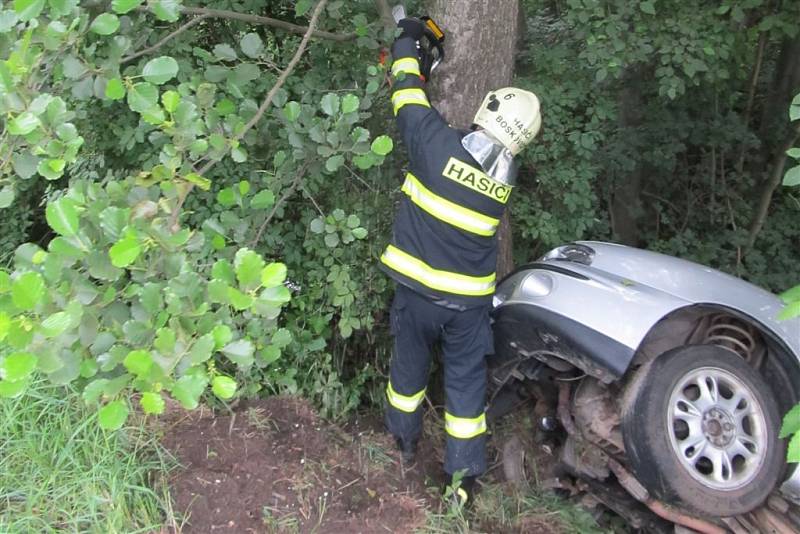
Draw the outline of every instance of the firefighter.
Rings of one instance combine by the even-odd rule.
[[[413,462],[422,422],[421,405],[425,395],[433,344],[442,344],[446,398],[445,427],[447,438],[444,470],[461,503],[470,502],[476,477],[486,471],[485,444],[486,355],[493,352],[489,313],[494,288],[497,245],[495,234],[515,182],[517,168],[513,159],[538,133],[541,122],[538,98],[532,93],[511,87],[489,92],[476,114],[471,132],[452,129],[430,103],[424,89],[425,73],[421,72],[417,45],[424,33],[424,22],[408,17],[397,24],[403,31],[392,47],[393,108],[410,160],[395,221],[392,240],[381,257],[381,267],[398,283],[390,314],[394,347],[387,389],[386,427],[395,438],[405,464]],[[460,484],[454,484],[453,474],[461,478]]]

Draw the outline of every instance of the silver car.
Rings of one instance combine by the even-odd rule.
[[[800,400],[800,319],[777,321],[782,304],[776,296],[758,287],[705,266],[661,254],[608,243],[580,242],[558,247],[539,260],[515,271],[497,286],[493,315],[496,354],[490,358],[490,416],[498,417],[529,397],[537,400],[541,426],[552,434],[561,465],[604,503],[626,517],[635,527],[648,528],[676,524],[701,532],[798,531],[800,474],[786,463],[786,444],[778,438],[782,415]],[[512,477],[519,463],[517,446],[507,449],[506,470]],[[640,503],[638,509],[624,498]]]

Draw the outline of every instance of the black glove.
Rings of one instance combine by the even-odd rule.
[[[404,18],[398,22],[398,27],[402,29],[401,37],[410,37],[417,41],[418,41],[424,36],[425,25],[419,18]]]

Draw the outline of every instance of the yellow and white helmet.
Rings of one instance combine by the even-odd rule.
[[[540,104],[538,98],[534,93],[515,88],[503,88],[489,93],[484,100],[477,113],[473,122],[486,130],[499,141],[515,156],[536,137],[541,127],[541,121]]]

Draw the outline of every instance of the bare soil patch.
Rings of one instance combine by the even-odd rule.
[[[413,532],[425,524],[427,511],[437,494],[427,486],[436,486],[440,464],[432,450],[420,450],[418,465],[408,470],[402,469],[392,443],[377,420],[356,420],[346,431],[319,418],[307,402],[298,398],[274,397],[240,407],[231,415],[187,414],[167,430],[163,443],[183,464],[170,482],[176,510],[188,518],[180,532],[190,533],[251,532],[396,532]]]

